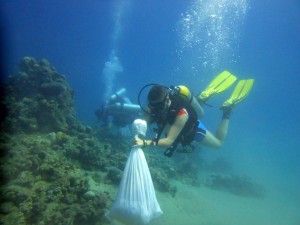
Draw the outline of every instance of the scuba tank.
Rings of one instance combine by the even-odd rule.
[[[171,89],[175,91],[178,96],[179,96],[191,105],[194,110],[196,111],[198,118],[198,119],[203,117],[204,113],[204,111],[200,104],[199,103],[186,86],[181,85],[179,86],[171,86]]]
[[[176,94],[186,101],[187,103],[191,105],[194,110],[196,111],[198,118],[199,119],[203,117],[204,115],[204,111],[203,109],[197,100],[192,94],[186,86],[181,85],[179,86],[171,86],[170,88],[163,86],[164,88],[168,89],[170,95],[175,94]],[[145,89],[146,88],[150,86],[158,85],[160,84],[151,83],[142,87],[138,95],[138,103],[140,106],[141,110],[145,112],[146,114],[150,114],[149,113],[146,108],[142,106],[140,99],[142,93]]]
[[[129,99],[124,97],[126,90],[125,88],[121,88],[113,94],[110,97],[108,101],[105,106],[106,111],[111,112],[109,113],[122,112],[126,112],[136,114],[141,112],[141,109],[139,105],[132,104],[130,100]]]
[[[129,113],[140,113],[141,111],[141,109],[139,105],[135,104],[121,103],[118,102],[112,105],[107,106],[107,109],[113,111],[111,112],[118,111],[122,111],[126,112],[125,111]]]
[[[199,123],[197,119],[202,118],[204,114],[204,110],[203,109],[197,100],[192,94],[187,87],[182,85],[178,86],[174,86],[168,87],[161,85],[152,83],[144,86],[141,89],[138,96],[138,102],[140,106],[141,110],[142,110],[147,114],[154,117],[158,118],[156,114],[149,111],[146,107],[142,106],[140,101],[142,93],[147,87],[155,86],[156,85],[166,89],[168,94],[178,98],[173,98],[176,106],[176,99],[182,99],[180,102],[184,101],[187,108],[193,109],[193,112],[191,112],[191,116],[188,121],[189,121],[189,128],[183,128],[181,132],[172,145],[172,146],[167,149],[164,153],[165,156],[170,157],[172,156],[177,147],[179,143],[183,146],[184,150],[183,152],[192,152],[194,148],[190,143],[193,141],[194,135],[193,131],[195,133]],[[166,124],[167,124],[167,121],[163,122],[161,126],[159,126],[156,132],[157,133],[155,139],[156,144],[158,142]],[[182,133],[183,131],[188,133],[184,135]],[[170,110],[173,111],[175,110]]]
[[[102,119],[105,118],[109,115],[116,115],[124,113],[128,113],[134,115],[140,114],[141,113],[141,109],[139,105],[133,104],[131,102],[128,98],[124,97],[126,90],[125,88],[121,88],[109,97],[101,107],[95,113],[98,119],[104,120]]]
[[[109,104],[111,104],[117,101],[122,97],[123,97],[126,91],[126,89],[124,88],[122,88],[110,96],[109,101],[108,99]]]

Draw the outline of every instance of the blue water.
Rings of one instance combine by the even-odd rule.
[[[1,0],[1,18],[3,31],[5,77],[17,71],[17,64],[23,56],[31,56],[39,60],[45,58],[61,73],[65,74],[70,84],[75,91],[75,101],[78,118],[87,124],[94,124],[96,120],[94,112],[108,95],[122,87],[128,88],[128,95],[135,104],[140,87],[150,82],[158,82],[166,85],[177,84],[184,84],[197,94],[216,75],[226,68],[240,78],[255,77],[255,85],[250,95],[235,111],[231,121],[230,131],[221,153],[206,151],[207,155],[222,154],[231,159],[239,170],[252,175],[258,180],[278,189],[278,196],[289,192],[300,202],[299,186],[300,156],[300,125],[299,121],[300,109],[299,93],[300,81],[300,2],[296,0],[283,1],[277,0],[240,0],[194,0],[140,1],[134,0],[96,1],[73,1],[47,0],[42,2],[37,0],[25,1]],[[217,107],[231,93],[227,92],[213,100],[214,108],[208,109],[205,121],[206,126],[213,131],[221,117]]]

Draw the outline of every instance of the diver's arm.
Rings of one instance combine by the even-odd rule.
[[[158,142],[158,147],[170,147],[174,142],[182,130],[188,119],[188,115],[187,114],[184,114],[177,116],[174,123],[170,128],[170,130],[169,130],[166,138],[161,138]]]
[[[182,130],[188,119],[188,115],[187,114],[184,114],[177,116],[174,123],[170,128],[169,130],[166,138],[160,138],[156,146],[159,147],[166,148],[171,146],[174,142]],[[153,140],[143,140],[139,138],[135,138],[134,141],[135,146],[145,147],[148,146],[154,145]]]

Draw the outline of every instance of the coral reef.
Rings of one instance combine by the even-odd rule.
[[[60,74],[44,59],[39,62],[29,57],[25,57],[21,62],[19,66],[20,70],[16,75],[10,76],[6,89],[7,96],[4,103],[7,107],[8,115],[4,124],[6,131],[17,132],[23,131],[28,132],[46,132],[64,130],[68,130],[68,118],[75,116],[75,111],[73,105],[73,91],[69,86],[64,75]]]
[[[5,178],[5,185],[1,186],[2,199],[5,203],[1,205],[1,221],[5,224],[92,224],[104,222],[104,213],[109,202],[111,202],[111,197],[105,191],[94,195],[93,199],[86,197],[89,190],[88,179],[82,172],[79,162],[77,165],[70,159],[66,157],[62,147],[55,147],[57,140],[50,141],[47,135],[42,136],[21,134],[13,136],[7,136],[7,141],[4,147],[8,150],[6,156],[1,159],[1,170],[4,174]]]
[[[109,154],[108,144],[100,143],[93,135],[91,128],[83,125],[76,119],[73,104],[73,93],[64,76],[60,74],[45,60],[38,62],[32,58],[25,57],[20,64],[20,72],[10,77],[5,88],[6,94],[0,104],[6,107],[7,115],[1,126],[0,143],[1,156],[0,160],[2,184],[1,191],[0,223],[6,224],[107,224],[104,214],[112,200],[109,192],[105,189],[93,193],[89,184],[89,178],[84,172],[83,167],[99,166],[104,169],[108,164],[103,157]]]
[[[229,192],[233,194],[248,197],[264,197],[265,195],[265,191],[263,187],[253,182],[249,177],[245,176],[235,175],[213,174],[206,180],[206,185],[211,188],[215,189],[224,190]]]
[[[32,58],[26,56],[20,64],[20,72],[10,77],[4,88],[6,95],[1,97],[1,112],[7,112],[5,119],[1,118],[0,148],[1,205],[0,210],[0,224],[13,225],[18,224],[45,225],[49,224],[100,225],[111,224],[105,218],[105,213],[111,205],[121,178],[131,146],[129,142],[113,134],[105,127],[92,127],[84,125],[77,120],[73,103],[73,92],[68,83],[65,76],[60,74],[44,59],[39,62]],[[194,185],[200,185],[198,177],[199,170],[207,165],[200,155],[192,158],[189,154],[175,154],[171,161],[164,157],[162,153],[150,150],[145,153],[155,187],[159,191],[168,193],[175,197],[177,189],[171,182],[175,179]],[[244,178],[221,175],[212,175],[206,185],[212,188],[223,189],[239,195],[263,195],[261,189],[250,181]],[[222,160],[206,168],[218,170],[230,167]],[[6,110],[2,110],[4,106]]]
[[[218,173],[230,172],[233,168],[232,163],[229,162],[227,158],[226,160],[224,157],[218,157],[213,161],[205,165],[205,169],[213,172]]]
[[[64,76],[60,74],[45,60],[38,62],[34,58],[25,57],[20,64],[20,72],[10,77],[5,88],[7,94],[0,103],[5,106],[7,111],[7,116],[1,125],[0,144],[1,156],[0,160],[1,176],[3,180],[1,190],[0,224],[81,224],[110,224],[105,218],[104,213],[111,204],[121,177],[131,146],[128,142],[109,133],[106,128],[93,128],[82,124],[76,118],[73,103],[73,92]],[[177,189],[170,184],[170,179],[175,178],[178,174],[171,162],[167,163],[163,160],[161,155],[157,156],[146,153],[153,168],[153,180],[158,189],[165,192],[169,192],[174,196]],[[157,158],[160,158],[159,164]]]
[[[5,171],[6,180],[8,184],[3,187],[3,196],[5,200],[13,203],[16,208],[11,208],[13,213],[15,210],[22,211],[22,219],[28,224],[36,224],[36,221],[44,221],[46,225],[53,221],[57,224],[68,224],[68,221],[73,220],[72,224],[82,224],[82,220],[95,220],[99,221],[103,220],[104,211],[109,197],[104,193],[94,197],[94,201],[89,202],[85,201],[85,194],[88,190],[87,179],[80,173],[81,169],[79,163],[76,165],[70,158],[66,157],[66,150],[64,147],[67,143],[79,141],[77,137],[69,137],[61,132],[57,132],[55,136],[51,133],[43,136],[33,135],[17,135],[8,141],[6,148],[9,149],[8,153],[5,158],[5,163],[1,163],[2,166],[1,171]],[[10,217],[4,217],[6,222]],[[69,215],[67,218],[64,214]],[[11,216],[13,214],[7,213]],[[16,224],[22,224],[18,222]],[[25,192],[26,198],[24,196]]]

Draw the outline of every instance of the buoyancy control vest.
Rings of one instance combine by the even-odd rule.
[[[187,87],[182,85],[178,86],[171,86],[170,88],[154,83],[150,83],[141,88],[138,97],[138,102],[142,110],[151,117],[151,123],[155,121],[158,125],[158,128],[156,130],[156,137],[154,140],[154,145],[156,145],[160,138],[162,134],[166,124],[172,125],[174,122],[178,113],[181,109],[185,109],[187,112],[189,117],[184,127],[170,148],[165,151],[165,156],[171,157],[177,146],[180,142],[184,146],[190,145],[190,144],[194,139],[197,130],[198,124],[198,119],[203,117],[204,112],[202,108],[197,100],[189,90]],[[140,100],[143,91],[148,87],[156,85],[166,88],[168,91],[169,96],[171,100],[171,105],[167,112],[161,111],[149,112],[149,110],[143,107]]]
[[[169,157],[171,157],[176,149],[179,143],[184,147],[190,144],[194,139],[197,130],[198,124],[198,117],[196,112],[191,105],[177,94],[171,94],[170,96],[171,104],[166,115],[164,120],[156,121],[158,124],[159,129],[156,136],[158,141],[166,125],[168,124],[172,125],[174,122],[180,110],[184,109],[186,110],[188,115],[188,119],[182,130],[170,148],[169,148],[165,151],[165,155]]]

